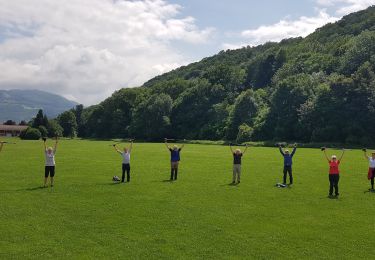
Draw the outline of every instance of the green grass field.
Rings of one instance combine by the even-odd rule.
[[[6,145],[0,155],[0,258],[41,259],[51,258],[66,259],[177,259],[225,259],[238,258],[274,259],[284,258],[345,259],[374,258],[374,232],[375,194],[368,192],[367,164],[360,150],[347,152],[341,166],[340,199],[328,199],[328,166],[320,149],[298,149],[294,159],[294,187],[282,189],[273,186],[282,180],[282,158],[276,148],[250,148],[244,157],[241,185],[231,187],[232,156],[227,146],[187,145],[183,149],[178,182],[169,183],[169,153],[163,144],[134,144],[131,163],[132,179],[130,184],[113,184],[111,180],[114,175],[120,176],[121,157],[109,146],[110,142],[72,140],[60,141],[56,158],[56,180],[54,188],[40,189],[43,182],[44,160],[42,141],[17,141],[17,145]]]

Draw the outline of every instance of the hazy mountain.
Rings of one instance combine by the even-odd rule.
[[[26,120],[27,121],[31,119],[35,116],[39,109],[43,109],[43,110],[50,119],[56,116],[60,113],[74,107],[77,103],[60,96],[46,92],[37,90],[0,90],[0,122],[2,122],[10,119],[18,122],[22,120]]]

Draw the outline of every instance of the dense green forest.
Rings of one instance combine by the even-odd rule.
[[[222,51],[218,54],[152,79],[141,87],[119,90],[100,104],[83,109],[75,109],[69,112],[76,118],[77,134],[82,137],[109,138],[130,136],[146,140],[159,140],[165,137],[173,137],[191,139],[252,141],[269,140],[278,140],[306,142],[335,142],[359,144],[375,143],[375,6],[366,10],[351,14],[336,23],[326,25],[305,38],[286,39],[278,43],[268,43],[255,47],[245,47],[241,49]]]

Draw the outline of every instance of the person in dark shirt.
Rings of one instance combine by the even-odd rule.
[[[167,140],[165,140],[165,144],[167,148],[170,152],[171,156],[170,163],[171,161],[171,174],[170,179],[171,181],[176,180],[177,180],[178,169],[180,158],[180,153],[183,147],[184,147],[184,143],[181,147],[179,147],[176,145],[172,146],[174,147],[172,148],[169,146],[168,145]]]
[[[233,175],[232,184],[235,184],[237,181],[238,185],[240,183],[241,173],[241,165],[242,157],[248,148],[247,144],[244,152],[240,152],[242,151],[240,149],[236,149],[235,152],[232,148],[232,143],[230,146],[230,149],[233,155]]]
[[[295,153],[297,148],[297,144],[294,144],[294,147],[292,153],[290,154],[289,150],[286,149],[284,152],[280,144],[279,149],[279,150],[284,159],[283,180],[283,184],[286,185],[287,174],[288,172],[289,176],[290,184],[293,184],[292,165],[292,159]]]

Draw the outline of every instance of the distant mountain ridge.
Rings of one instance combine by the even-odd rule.
[[[31,119],[35,116],[39,109],[43,109],[49,118],[54,118],[59,114],[76,106],[78,103],[69,100],[61,96],[47,92],[38,90],[20,90],[0,90],[0,123],[7,120],[12,120],[17,122],[17,123],[23,120],[29,121]]]

